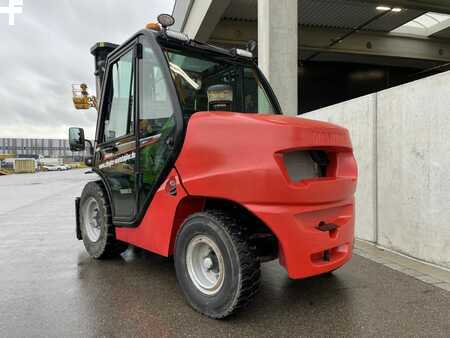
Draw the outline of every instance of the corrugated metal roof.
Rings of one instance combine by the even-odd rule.
[[[347,29],[355,27],[371,19],[379,13],[372,4],[343,0],[300,0],[298,8],[299,22],[303,25],[310,26]]]
[[[381,13],[376,8],[376,4],[361,1],[351,0],[298,0],[298,6],[299,24],[306,26],[322,27],[327,28],[350,29],[358,26]],[[364,30],[384,32],[388,32],[423,14],[424,11],[409,9],[404,9],[398,13],[389,13],[368,25]],[[230,5],[224,14],[224,18],[234,20],[257,21],[257,0],[232,0]]]

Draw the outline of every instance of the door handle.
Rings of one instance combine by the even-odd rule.
[[[118,151],[118,148],[115,146],[108,146],[110,147],[105,147],[103,150],[103,152],[108,153],[114,153]]]

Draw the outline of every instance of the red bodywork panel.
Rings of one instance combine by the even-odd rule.
[[[332,124],[294,117],[275,115],[249,114],[222,112],[200,112],[193,115],[189,122],[183,147],[175,165],[180,177],[173,171],[169,177],[176,177],[178,194],[174,197],[166,193],[164,187],[167,181],[158,190],[141,224],[136,228],[117,228],[117,238],[162,255],[170,255],[176,233],[184,218],[191,213],[202,209],[204,197],[225,199],[240,204],[264,222],[278,238],[280,251],[280,261],[286,268],[291,278],[302,278],[330,271],[342,265],[351,258],[354,234],[354,193],[356,188],[357,168],[347,130]],[[296,183],[291,180],[284,165],[283,153],[288,151],[314,149],[327,151],[329,160],[326,177],[306,179]],[[337,229],[330,231],[321,231],[316,228],[320,222],[337,224]]]

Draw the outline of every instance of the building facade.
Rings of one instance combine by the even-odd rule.
[[[84,152],[72,152],[70,149],[69,143],[67,139],[47,139],[25,138],[0,138],[0,154],[15,154],[16,157],[28,157],[37,158],[41,157],[54,158],[59,158],[70,161],[81,161],[84,157]]]

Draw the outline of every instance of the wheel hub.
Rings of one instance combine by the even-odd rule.
[[[213,262],[211,258],[210,257],[206,257],[205,259],[204,257],[203,264],[204,268],[208,270],[212,270],[211,269],[213,266]]]
[[[92,242],[96,242],[99,240],[101,231],[101,224],[99,210],[99,206],[97,201],[94,197],[90,197],[85,203],[83,209],[83,219],[87,237]]]
[[[187,247],[186,254],[186,261],[188,273],[191,280],[198,290],[207,295],[214,295],[221,289],[224,279],[224,262],[222,254],[214,241],[205,235],[199,235],[193,238],[192,238]]]

